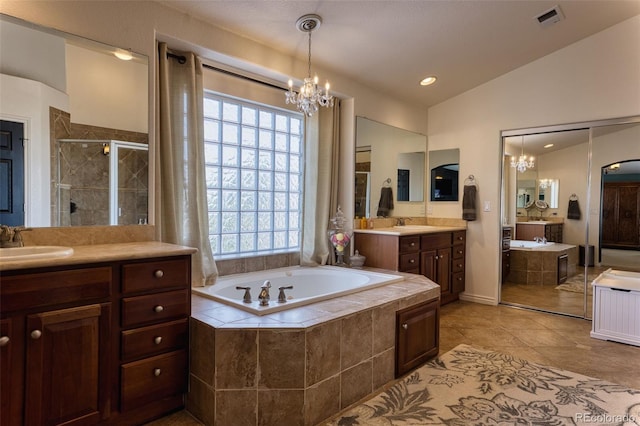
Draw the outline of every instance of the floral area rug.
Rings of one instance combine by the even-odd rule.
[[[400,380],[392,386],[371,399],[340,414],[325,425],[338,426],[364,425],[368,426],[397,425],[479,425],[574,425],[579,424],[602,425],[640,425],[640,391],[559,369],[536,364],[506,354],[478,349],[465,345],[460,345],[449,352],[429,362]]]

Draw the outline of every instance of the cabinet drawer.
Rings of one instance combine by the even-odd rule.
[[[432,248],[446,247],[451,245],[452,241],[452,233],[449,232],[445,233],[439,233],[424,235],[422,235],[421,240],[422,249],[424,250]]]
[[[460,272],[464,271],[465,267],[465,260],[462,256],[461,258],[457,258],[452,260],[452,271],[453,273]]]
[[[179,259],[161,260],[148,262],[128,264],[122,266],[122,292],[126,293],[149,290],[176,287],[182,287],[190,285],[189,267],[190,258],[186,257]]]
[[[510,240],[512,235],[512,229],[509,227],[502,229],[502,238],[505,239]]]
[[[164,352],[172,351],[186,348],[188,344],[188,320],[185,318],[177,321],[139,328],[131,330],[123,331],[121,335],[122,346],[122,357],[123,361],[128,361],[134,359],[158,354]]]
[[[76,302],[92,301],[109,297],[111,293],[112,267],[97,267],[95,268],[87,268],[29,274],[23,274],[12,276],[3,275],[1,279],[2,283],[2,311],[6,312]]]
[[[187,364],[187,350],[182,350],[122,365],[121,370],[121,408],[123,412],[169,396],[184,393],[186,389],[188,369]]]
[[[418,251],[420,250],[420,236],[410,236],[408,237],[401,237],[399,243],[399,252],[402,253]]]
[[[124,298],[122,301],[122,326],[125,328],[154,323],[188,316],[189,312],[189,293],[187,289],[178,291],[166,292],[142,296]]]
[[[502,249],[503,251],[508,250],[510,250],[510,241],[511,240],[506,239],[502,240]]]
[[[466,231],[457,231],[453,232],[453,243],[454,245],[461,244],[465,244],[466,242]]]
[[[453,259],[465,258],[465,246],[464,246],[457,245],[453,247],[452,254]]]
[[[419,268],[420,252],[414,252],[416,253],[401,254],[400,257],[399,271],[407,271]]]
[[[465,288],[465,275],[464,271],[460,271],[462,272],[453,273],[452,276],[451,284],[452,292],[455,293],[463,292]]]

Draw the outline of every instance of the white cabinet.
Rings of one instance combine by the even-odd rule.
[[[594,288],[593,297],[593,316],[591,337],[604,340],[610,340],[633,345],[640,346],[640,273],[613,270],[609,269],[596,278],[593,283]]]

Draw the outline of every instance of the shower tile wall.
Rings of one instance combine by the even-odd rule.
[[[61,153],[61,164],[66,165],[61,172],[61,189],[57,184],[57,160],[56,155],[58,139],[88,139],[117,140],[148,144],[148,134],[144,133],[72,123],[70,114],[54,108],[50,108],[51,184],[51,210],[52,226],[85,225],[109,225],[109,196],[108,157],[102,154],[102,147],[100,143],[87,144],[84,148],[80,147],[64,149]],[[140,219],[147,219],[148,193],[148,152],[127,150],[126,154],[121,155],[120,169],[128,171],[120,178],[121,198],[120,203],[124,214],[119,224],[136,224]],[[71,201],[77,206],[75,212],[71,213]],[[58,206],[58,199],[64,205]],[[68,191],[64,185],[70,185]]]

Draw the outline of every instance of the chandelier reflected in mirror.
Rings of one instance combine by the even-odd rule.
[[[524,136],[521,136],[521,142],[522,150],[517,162],[515,157],[516,156],[512,157],[511,163],[511,167],[515,168],[522,173],[526,171],[526,170],[535,166],[534,158],[533,156],[527,157],[524,153]]]
[[[320,26],[322,21],[320,16],[312,14],[303,16],[297,20],[296,26],[299,30],[308,34],[308,76],[304,78],[303,83],[298,92],[294,91],[293,86],[293,82],[290,78],[288,82],[289,89],[286,93],[286,103],[295,105],[297,110],[309,117],[318,111],[319,106],[326,107],[332,107],[334,103],[333,97],[329,93],[330,86],[327,81],[323,90],[318,87],[318,76],[311,78],[311,33]]]

